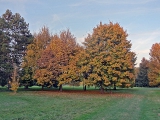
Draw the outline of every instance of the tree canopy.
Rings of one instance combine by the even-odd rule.
[[[128,34],[123,29],[118,23],[115,24],[111,22],[108,24],[104,24],[103,26],[101,22],[96,28],[93,29],[93,33],[88,35],[88,36],[85,40],[84,44],[85,48],[85,53],[88,57],[87,61],[89,62],[85,65],[86,70],[85,71],[87,75],[87,79],[89,79],[91,84],[95,84],[101,87],[101,91],[105,86],[113,86],[116,90],[116,86],[120,86],[127,87],[131,86],[133,84],[134,76],[134,67],[136,59],[135,53],[131,51],[131,43],[127,39]]]

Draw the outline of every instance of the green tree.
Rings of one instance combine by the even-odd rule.
[[[11,49],[10,47],[11,52],[10,55],[12,59],[12,62],[16,63],[19,66],[22,62],[23,56],[25,55],[25,51],[28,44],[31,43],[32,39],[32,36],[28,28],[29,28],[29,24],[26,23],[23,17],[21,17],[19,13],[11,14],[13,13],[9,10],[7,10],[5,14],[2,15],[2,19],[4,20],[6,25],[8,26],[6,27],[4,32],[9,36],[10,40],[9,39],[10,43],[10,45]]]
[[[33,72],[32,67],[23,67],[21,71],[20,72],[20,85],[25,87],[25,89],[28,89],[29,85],[30,87],[36,84],[35,83],[35,82],[33,78]]]
[[[106,86],[114,86],[114,89],[116,89],[116,86],[127,87],[131,86],[133,82],[134,78],[134,67],[136,59],[135,54],[134,52],[131,52],[131,43],[127,39],[128,34],[123,29],[118,23],[114,24],[111,22],[108,24],[104,24],[103,26],[101,22],[96,28],[93,29],[93,33],[88,35],[88,36],[85,40],[84,44],[86,53],[89,58],[88,59],[88,64],[85,65],[87,75],[89,80],[101,88],[102,92],[104,88]]]
[[[148,74],[148,70],[149,68],[148,67],[149,61],[143,57],[139,66],[139,71],[135,82],[135,86],[140,87],[148,87],[149,85]]]
[[[6,11],[0,18],[0,38],[1,36],[0,44],[1,48],[0,53],[1,59],[0,57],[1,65],[0,63],[1,71],[7,74],[4,79],[8,80],[9,79],[11,78],[11,74],[13,71],[13,64],[16,63],[16,66],[19,68],[23,60],[23,58],[25,54],[26,47],[32,40],[32,36],[29,30],[28,31],[29,24],[26,23],[23,17],[21,17],[19,13],[17,13],[13,14],[10,10],[6,10]],[[5,76],[0,76],[3,77]]]
[[[5,31],[6,31],[7,25],[4,20],[4,18],[3,20],[0,16],[0,85],[2,86],[6,85],[9,80],[10,75],[11,77],[12,68],[11,59],[9,54],[10,52],[10,48],[9,44],[10,42],[9,37]]]

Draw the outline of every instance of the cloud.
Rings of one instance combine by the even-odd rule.
[[[142,44],[144,48],[145,47],[148,47],[148,44],[150,46],[156,42],[158,42],[160,37],[160,30],[155,30],[155,31],[140,33],[134,34],[130,34],[129,39],[131,39],[133,43],[134,46],[136,46],[132,49],[137,50],[138,50],[142,48]]]
[[[55,22],[59,21],[60,19],[60,18],[57,14],[53,14],[52,17],[52,21]]]
[[[120,1],[114,0],[110,1],[112,0],[90,0],[90,2],[95,2],[101,4],[126,4],[130,5],[137,4],[146,4],[147,3],[157,1],[155,0],[133,0],[135,1],[128,0],[124,0],[122,1],[118,0]]]
[[[158,30],[143,32],[144,33],[140,33],[130,34],[129,37],[130,41],[131,39],[132,45],[132,51],[134,51],[137,55],[137,67],[141,61],[141,60],[144,56],[147,59],[149,59],[150,56],[149,55],[150,50],[151,46],[155,43],[159,43],[160,33],[160,29],[156,29]]]
[[[82,44],[83,43],[85,38],[83,37],[79,37],[81,38],[77,38],[77,41],[81,46]]]

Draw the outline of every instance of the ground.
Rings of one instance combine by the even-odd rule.
[[[139,88],[119,89],[110,93],[110,91],[106,91],[102,95],[99,90],[90,89],[86,91],[81,90],[77,87],[71,88],[65,88],[63,92],[59,92],[58,90],[50,89],[46,89],[42,92],[40,88],[30,88],[29,90],[25,91],[21,88],[15,96],[11,91],[7,91],[5,88],[0,88],[0,120],[160,120],[160,88]]]

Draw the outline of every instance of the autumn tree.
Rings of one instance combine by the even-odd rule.
[[[148,67],[149,61],[143,57],[139,66],[139,71],[135,82],[135,86],[140,87],[148,87],[149,86],[148,73]]]
[[[56,76],[55,76],[59,83],[58,85],[60,89],[61,92],[62,90],[62,86],[63,84],[67,84],[71,82],[73,82],[73,80],[79,80],[78,77],[76,70],[74,66],[75,64],[73,60],[73,58],[79,51],[78,45],[75,38],[68,29],[67,31],[62,31],[59,36],[56,35],[52,41],[50,45],[51,48],[53,52],[54,56],[54,60],[55,62],[51,65],[55,65],[51,68],[53,69],[54,68],[53,72],[54,74],[56,70]]]
[[[10,90],[11,89],[13,92],[14,90],[14,95],[16,93],[19,87],[19,77],[17,71],[18,73],[18,66],[17,68],[16,63],[14,63],[13,66],[14,68],[12,76],[12,80],[10,81],[9,82],[11,86]]]
[[[131,42],[126,39],[128,35],[118,23],[114,24],[111,21],[109,24],[104,24],[103,26],[101,22],[96,28],[93,29],[93,33],[88,35],[88,36],[85,40],[84,44],[85,46],[85,50],[88,57],[88,64],[85,65],[86,72],[88,76],[87,80],[89,80],[101,88],[102,92],[104,88],[106,86],[114,86],[115,90],[117,86],[128,87],[133,83],[134,77],[134,67],[136,59],[135,54],[135,53],[131,51],[131,46],[132,46]]]
[[[89,74],[90,76],[91,71],[89,63],[90,61],[90,56],[91,58],[90,54],[87,53],[84,47],[79,53],[79,54],[76,55],[76,58],[79,60],[76,62],[76,66],[79,70],[79,76],[81,81],[83,85],[83,90],[86,91],[86,87],[89,86],[93,86],[94,84],[92,79],[89,79]]]
[[[63,73],[59,76],[58,81],[59,81],[64,84],[74,85],[79,86],[81,81],[80,76],[80,72],[81,74],[79,67],[77,65],[79,61],[80,57],[79,54],[80,56],[81,51],[83,48],[78,45],[72,46],[73,48],[72,53],[68,54],[69,55],[68,64],[62,67],[63,71]]]
[[[73,59],[71,62],[72,57],[75,56],[78,50],[78,46],[75,40],[75,38],[68,29],[67,31],[62,31],[60,34],[60,35],[55,34],[52,38],[51,41],[47,47],[42,51],[41,56],[37,60],[36,65],[37,63],[37,68],[35,72],[34,78],[37,79],[37,83],[43,86],[48,86],[56,85],[58,81],[58,85],[61,92],[62,90],[62,85],[70,83],[73,79],[76,80],[77,78],[74,70],[74,64]]]
[[[37,64],[38,59],[42,56],[41,55],[46,48],[47,46],[50,42],[52,38],[52,36],[49,32],[49,29],[48,28],[44,26],[39,32],[40,33],[35,33],[34,36],[33,42],[27,46],[26,56],[24,57],[24,61],[22,65],[23,71],[22,69],[21,78],[21,84],[23,84],[26,88],[32,84],[34,79],[33,76],[34,78],[35,71],[39,68]]]
[[[150,50],[149,56],[150,54],[149,67],[148,77],[149,79],[149,85],[152,86],[160,86],[160,43],[157,43],[153,44]]]
[[[53,64],[55,63],[54,59],[54,55],[51,49],[49,48],[51,47],[48,47],[44,50],[43,51],[40,57],[37,61],[37,68],[34,75],[34,79],[36,79],[37,83],[37,84],[42,86],[42,90],[44,86],[45,87],[49,87],[53,85],[54,83],[54,78],[53,74],[54,74],[52,70],[54,68],[52,67],[56,67]]]

